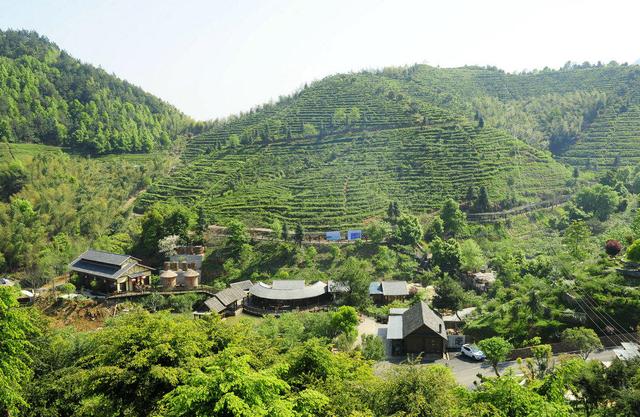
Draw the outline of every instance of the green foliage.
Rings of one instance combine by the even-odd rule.
[[[640,238],[639,240],[635,240],[627,249],[626,254],[626,258],[631,261],[634,262],[640,262]]]
[[[5,260],[5,271],[27,270],[31,279],[38,285],[52,276],[62,274],[73,257],[83,251],[96,239],[103,250],[115,247],[130,249],[131,239],[128,232],[123,240],[122,234],[112,233],[123,223],[123,204],[139,189],[142,178],[157,174],[156,167],[144,168],[123,158],[118,160],[90,159],[66,155],[58,150],[47,150],[41,146],[32,145],[26,148],[29,153],[16,155],[29,172],[28,182],[14,195],[9,203],[0,202],[0,236],[8,236],[0,240],[0,252]]]
[[[65,283],[56,287],[56,290],[59,291],[64,294],[71,294],[75,292],[76,288],[74,284],[70,283]]]
[[[466,229],[466,215],[460,210],[459,205],[454,199],[447,199],[442,206],[440,213],[440,218],[442,219],[445,233],[454,236],[464,233]]]
[[[160,412],[156,415],[171,416],[186,416],[199,415],[203,416],[226,415],[241,417],[264,416],[293,416],[290,403],[280,397],[289,392],[290,388],[286,382],[279,378],[276,372],[268,370],[256,371],[251,365],[251,357],[246,354],[235,355],[231,352],[225,353],[219,356],[206,360],[201,371],[189,376],[185,384],[177,387],[166,396],[160,405]]]
[[[433,219],[427,230],[426,235],[427,239],[432,239],[436,237],[443,238],[445,233],[444,226],[444,222],[440,216],[436,215]]]
[[[461,414],[461,406],[459,398],[454,392],[456,384],[451,370],[443,365],[434,365],[423,367],[409,364],[396,366],[386,373],[379,394],[381,401],[380,415],[434,416],[454,417]]]
[[[615,190],[608,186],[600,184],[597,184],[590,187],[584,188],[577,193],[575,198],[576,204],[578,207],[588,213],[591,213],[601,221],[607,220],[611,214],[616,210],[619,202],[619,197]]]
[[[482,340],[478,344],[479,348],[483,351],[486,356],[487,360],[493,368],[495,373],[499,378],[500,374],[498,366],[500,362],[504,362],[507,358],[509,354],[513,349],[513,345],[501,337],[494,337]]]
[[[465,296],[465,292],[461,285],[447,274],[446,274],[435,284],[435,295],[433,299],[433,306],[439,309],[446,309],[456,311],[460,310],[464,306]]]
[[[361,347],[360,347],[363,357],[368,360],[377,361],[382,361],[385,357],[385,350],[384,343],[383,339],[379,336],[370,334],[363,334],[361,337]]]
[[[364,230],[366,237],[373,242],[379,244],[385,241],[390,236],[392,231],[389,223],[382,221],[374,221],[369,223]]]
[[[241,221],[233,220],[227,226],[227,245],[230,249],[236,253],[238,253],[242,247],[250,242],[250,236],[245,225]]]
[[[460,267],[462,254],[459,243],[454,239],[444,240],[436,237],[431,243],[432,260],[433,264],[439,267],[444,272],[454,272]]]
[[[337,311],[333,313],[332,318],[332,325],[338,332],[346,334],[352,334],[356,333],[356,330],[359,323],[359,319],[358,314],[356,309],[350,306],[340,306]]]
[[[460,258],[461,270],[465,272],[477,272],[487,264],[483,253],[479,245],[473,240],[469,239],[464,241],[460,245]]]
[[[147,296],[143,298],[142,302],[143,306],[149,310],[149,311],[154,312],[158,311],[164,308],[167,304],[167,299],[162,295],[156,292],[153,292]]]
[[[565,329],[562,335],[562,341],[572,346],[575,350],[579,351],[585,361],[592,352],[603,348],[602,343],[593,329],[581,327]]]
[[[369,292],[369,286],[371,278],[368,272],[369,266],[366,261],[351,257],[342,262],[344,263],[335,271],[334,281],[346,285],[350,289],[342,297],[341,301],[346,304],[360,308],[365,306],[370,303]]]
[[[303,136],[308,137],[310,137],[317,136],[319,132],[318,130],[313,124],[309,123],[305,123],[303,126]]]
[[[586,243],[591,236],[591,232],[587,224],[582,221],[575,221],[564,231],[563,244],[567,246],[570,254],[577,259],[582,259],[586,254]]]
[[[19,161],[13,161],[8,164],[0,164],[0,200],[8,201],[9,197],[18,192],[27,184],[28,178],[27,172],[23,164]]]
[[[192,121],[170,105],[134,86],[102,70],[78,61],[49,41],[33,32],[8,30],[0,32],[0,89],[4,104],[0,108],[0,137],[12,142],[34,142],[69,147],[82,152],[101,154],[117,152],[148,152],[155,148],[167,147],[173,139],[191,125]]]
[[[158,243],[164,238],[174,235],[179,236],[183,242],[187,242],[189,238],[189,233],[192,229],[195,223],[195,215],[186,207],[174,202],[170,202],[165,204],[156,204],[148,209],[144,214],[141,221],[141,232],[138,244],[139,251],[145,256],[150,257],[155,257],[158,253]]]
[[[417,217],[405,214],[400,217],[397,221],[396,235],[396,239],[403,244],[410,245],[415,245],[420,242],[423,236],[423,232],[422,227]]]
[[[10,416],[20,407],[26,405],[22,386],[32,377],[31,365],[33,361],[30,353],[33,347],[30,340],[39,330],[34,321],[27,311],[19,308],[17,300],[18,291],[12,287],[0,286],[0,412]]]
[[[485,382],[481,388],[473,392],[470,397],[471,407],[475,410],[490,410],[485,414],[473,414],[475,415],[498,416],[512,417],[521,416],[549,416],[568,417],[574,415],[569,407],[561,402],[552,402],[536,392],[528,389],[519,384],[517,379],[509,376],[490,380]]]
[[[293,238],[295,242],[299,245],[301,245],[304,239],[304,229],[302,225],[303,224],[297,223],[295,229]]]

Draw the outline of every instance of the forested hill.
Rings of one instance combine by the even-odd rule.
[[[213,221],[223,221],[238,214],[253,223],[264,224],[275,219],[299,222],[310,228],[349,227],[382,214],[390,201],[399,201],[401,205],[417,213],[437,208],[447,196],[471,206],[480,188],[488,189],[492,210],[501,210],[531,202],[550,199],[567,192],[568,164],[588,168],[640,163],[640,66],[612,64],[569,64],[559,70],[545,70],[515,74],[492,68],[470,67],[444,69],[421,65],[331,76],[306,86],[292,95],[215,124],[209,130],[189,141],[183,159],[183,167],[168,178],[155,184],[138,202],[138,209],[171,197],[203,207]]]
[[[98,68],[83,63],[72,57],[53,43],[32,31],[0,31],[0,139],[12,142],[31,142],[69,147],[74,151],[96,154],[127,152],[147,152],[155,148],[167,146],[180,134],[192,124],[191,120],[172,106],[134,86]]]

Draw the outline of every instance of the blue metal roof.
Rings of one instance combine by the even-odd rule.
[[[381,295],[383,294],[381,282],[371,282],[369,288],[369,294],[372,295]]]

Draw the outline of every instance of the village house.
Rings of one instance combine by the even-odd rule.
[[[108,294],[126,292],[140,290],[145,287],[151,285],[149,281],[153,268],[141,264],[139,259],[128,255],[123,255],[89,249],[69,264],[70,271],[78,275],[79,279],[79,285],[93,290],[100,293]]]
[[[403,300],[409,297],[408,285],[406,281],[376,281],[370,283],[369,290],[369,294],[376,304],[388,303],[397,300]]]
[[[215,312],[222,315],[234,315],[238,309],[242,304],[242,300],[247,296],[246,292],[240,288],[236,287],[229,287],[217,293],[212,297],[206,300],[204,303],[207,309],[212,312]]]
[[[392,356],[397,356],[409,354],[436,355],[441,357],[445,354],[447,346],[447,333],[443,319],[424,302],[420,301],[406,310],[395,311],[393,312],[402,314],[390,314],[387,329],[387,338],[391,343],[391,352]]]
[[[306,285],[304,280],[274,280],[271,285],[260,282],[253,285],[249,291],[249,296],[245,302],[244,311],[258,314],[271,313],[316,307],[328,304],[331,300],[327,284],[323,282],[319,281],[311,285]]]
[[[485,292],[495,283],[496,277],[494,271],[483,271],[481,272],[471,273],[463,275],[463,285],[468,289],[472,289],[479,292]]]

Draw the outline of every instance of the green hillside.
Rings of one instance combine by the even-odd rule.
[[[479,110],[488,125],[507,130],[516,137],[532,145],[552,151],[561,161],[582,166],[611,166],[614,162],[631,165],[640,162],[640,119],[636,118],[640,100],[640,67],[612,64],[606,65],[595,65],[567,66],[560,70],[544,70],[521,74],[509,74],[496,69],[469,67],[444,70],[425,66],[418,66],[390,73],[396,80],[404,80],[405,90],[411,96],[455,111],[470,117]]]
[[[399,201],[401,205],[417,213],[435,209],[449,196],[463,201],[469,188],[488,187],[492,200],[507,205],[512,201],[531,201],[553,196],[563,192],[570,171],[553,161],[549,154],[535,149],[492,128],[478,129],[467,124],[436,127],[416,127],[333,135],[321,139],[311,138],[277,142],[268,145],[254,144],[234,148],[228,147],[191,159],[170,176],[157,183],[138,200],[138,210],[154,202],[175,198],[191,206],[199,205],[205,208],[211,222],[222,222],[238,216],[254,224],[267,224],[275,218],[289,222],[299,221],[311,230],[357,226],[370,217],[383,215],[390,201]]]
[[[147,152],[155,148],[166,147],[181,133],[192,124],[191,120],[173,107],[127,82],[72,57],[52,43],[34,32],[20,31],[0,31],[0,139],[15,142],[39,143],[69,147],[74,150],[94,154],[129,152]]]
[[[306,86],[291,96],[212,125],[211,129],[187,142],[182,167],[155,185],[137,202],[139,210],[154,202],[174,198],[205,208],[212,221],[223,221],[238,215],[256,224],[265,224],[275,218],[300,222],[313,229],[359,225],[369,217],[381,215],[389,201],[397,201],[416,213],[433,210],[449,195],[463,202],[470,188],[488,187],[495,211],[565,193],[569,169],[564,163],[590,168],[640,163],[640,67],[614,64],[568,65],[561,69],[509,74],[494,68],[470,67],[443,69],[422,65],[332,76]]]
[[[138,202],[139,210],[154,202],[174,198],[204,207],[213,221],[223,221],[238,214],[255,224],[266,224],[274,218],[301,222],[310,228],[343,227],[358,225],[368,218],[382,214],[389,201],[398,201],[416,213],[437,208],[448,195],[463,201],[469,188],[488,187],[496,209],[509,208],[516,204],[547,198],[564,192],[568,170],[555,163],[544,150],[552,150],[561,158],[584,140],[584,133],[592,123],[595,127],[610,109],[633,96],[629,81],[637,73],[636,68],[612,65],[516,75],[489,68],[440,69],[424,66],[331,76],[305,87],[291,96],[219,123],[187,144],[181,168],[152,187]],[[472,120],[478,111],[482,121]],[[612,91],[622,94],[614,100]],[[626,85],[624,94],[616,90]],[[542,173],[549,177],[541,181]]]

